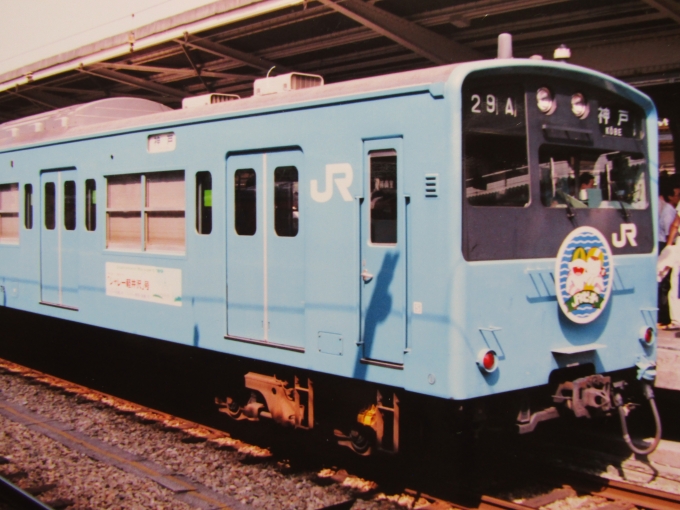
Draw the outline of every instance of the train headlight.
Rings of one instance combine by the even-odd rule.
[[[542,87],[538,89],[536,96],[537,102],[537,106],[540,111],[548,115],[552,114],[556,108],[556,102],[554,97],[551,91],[546,87]]]
[[[575,93],[577,94],[572,95],[571,102],[571,109],[573,113],[577,118],[581,119],[585,119],[588,115],[589,111],[589,107],[587,102],[584,96],[579,93]]]
[[[481,370],[487,373],[492,373],[497,369],[498,365],[497,356],[495,351],[487,349],[483,349],[478,353],[477,360],[477,364]]]
[[[641,327],[639,338],[641,343],[645,346],[650,346],[654,344],[656,337],[654,328],[650,327]]]

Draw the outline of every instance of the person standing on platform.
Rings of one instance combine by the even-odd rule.
[[[659,211],[658,234],[658,253],[660,254],[666,246],[671,226],[678,215],[675,208],[680,200],[680,188],[674,188],[667,175],[660,178],[659,191]],[[667,329],[671,323],[671,319],[669,307],[668,293],[671,287],[671,273],[670,270],[658,284],[658,325],[662,328]]]
[[[680,253],[676,253],[680,248],[674,246],[680,224],[680,181],[677,180],[677,176],[670,178],[662,176],[660,180],[660,189],[665,201],[676,208],[676,214],[668,230],[665,249],[660,255],[659,268],[663,270],[663,266],[672,268],[659,283],[665,287],[671,286],[667,302],[671,317],[664,317],[662,308],[660,305],[658,321],[660,329],[680,329],[680,292]],[[662,209],[660,205],[659,209],[660,217]],[[661,322],[668,319],[668,323]],[[661,220],[658,225],[661,229]],[[665,285],[664,280],[669,280]],[[659,293],[664,293],[660,288]]]

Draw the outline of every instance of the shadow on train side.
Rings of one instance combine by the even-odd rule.
[[[354,372],[354,378],[365,379],[367,365],[361,362],[361,357],[372,359],[371,355],[375,342],[376,332],[382,323],[386,322],[393,310],[393,298],[389,291],[395,275],[395,271],[400,253],[386,253],[384,257],[379,271],[375,279],[375,289],[366,310],[361,332],[362,336],[363,349],[358,349]]]

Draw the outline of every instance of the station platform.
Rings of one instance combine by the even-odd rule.
[[[654,387],[680,391],[680,330],[676,331],[667,331],[659,330],[657,342],[657,375]]]

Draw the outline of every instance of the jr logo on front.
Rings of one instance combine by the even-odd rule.
[[[633,223],[622,223],[620,226],[620,237],[616,232],[612,233],[612,245],[617,248],[621,248],[625,247],[628,242],[631,246],[636,247],[637,245],[636,237],[637,235],[637,226]]]

